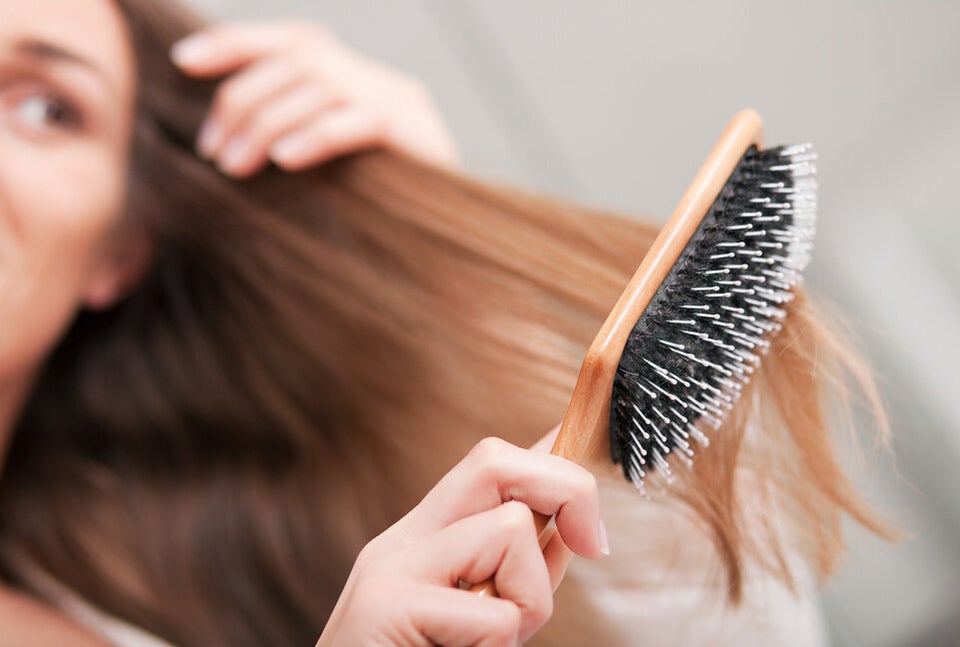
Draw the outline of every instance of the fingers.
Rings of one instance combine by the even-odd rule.
[[[317,645],[360,644],[455,645],[515,646],[529,639],[549,619],[553,609],[553,592],[562,579],[572,554],[567,544],[586,555],[599,552],[606,540],[600,526],[596,483],[586,470],[566,460],[518,448],[496,438],[480,442],[413,510],[363,548]],[[538,539],[529,502],[548,515],[557,512],[558,533],[551,529]],[[492,578],[500,598],[479,595],[459,588],[460,581],[478,582]]]
[[[330,110],[293,131],[270,148],[270,159],[283,169],[290,171],[298,171],[352,151],[356,151],[383,143],[387,135],[387,127],[382,118],[371,112],[355,106],[344,106]]]
[[[359,55],[342,44],[321,24],[294,21],[277,21],[270,23],[236,23],[212,27],[180,41],[170,50],[171,57],[185,74],[203,78],[223,77],[196,144],[201,155],[215,161],[226,174],[244,178],[262,169],[270,159],[286,170],[298,171],[348,153],[375,146],[384,146],[441,166],[455,168],[459,162],[456,146],[424,86],[404,74]]]
[[[284,93],[302,79],[303,73],[289,62],[275,59],[265,59],[234,75],[222,83],[216,91],[210,110],[200,131],[198,142],[199,152],[209,159],[221,158],[224,163],[228,160],[223,154],[236,148],[235,144],[243,140],[244,130],[262,108]]]
[[[415,635],[424,636],[433,644],[451,647],[514,647],[520,643],[522,617],[519,608],[508,600],[477,596],[465,590],[424,586],[415,593],[411,618]]]
[[[258,22],[241,22],[218,25],[189,36],[174,45],[170,53],[173,60],[186,73],[200,77],[218,77],[245,66],[256,59],[290,46],[291,39],[310,42],[315,45],[334,42],[332,34],[319,25],[277,21],[268,23]]]
[[[200,46],[188,41],[173,50],[174,59],[189,73],[204,75],[215,70],[221,73],[245,66],[222,82],[199,134],[197,146],[201,155],[216,162],[224,172],[237,177],[246,177],[260,171],[269,160],[288,171],[298,171],[347,153],[385,143],[388,133],[386,120],[378,113],[355,103],[348,105],[346,95],[324,80],[317,62],[298,64],[288,51],[271,56],[275,48],[289,47],[289,24],[280,31],[262,26],[232,25],[210,30],[197,36]],[[204,52],[201,64],[201,54],[188,54],[199,49]]]
[[[374,128],[358,128],[347,120],[345,126],[343,113],[348,112],[338,97],[311,83],[301,83],[290,87],[278,89],[278,94],[258,100],[253,95],[248,99],[214,108],[201,132],[198,147],[204,156],[216,160],[222,170],[234,176],[245,177],[262,168],[269,159],[288,169],[299,169],[327,158],[331,151],[336,152],[376,140],[380,132]],[[307,149],[299,153],[297,145]]]
[[[519,607],[509,600],[478,596],[461,589],[416,582],[397,577],[396,568],[388,571],[379,570],[374,577],[357,582],[355,571],[351,576],[317,643],[317,647],[337,647],[345,645],[444,645],[448,647],[515,647],[519,644],[522,616]]]
[[[565,543],[575,552],[591,559],[607,553],[605,533],[601,528],[598,493],[596,480],[586,469],[562,458],[521,449],[495,438],[488,438],[480,442],[461,463],[448,473],[405,519],[406,523],[413,524],[413,532],[433,532],[459,519],[497,506],[503,502],[514,500],[522,501],[532,509],[546,515],[556,515],[556,525]]]
[[[440,585],[455,586],[462,580],[469,582],[480,582],[492,576],[499,596],[514,603],[519,609],[521,614],[519,637],[523,642],[545,623],[552,613],[552,593],[551,578],[541,552],[530,509],[522,503],[514,501],[463,519],[441,530],[418,546],[411,567]]]
[[[293,139],[312,122],[328,118],[327,111],[336,105],[337,99],[309,83],[291,89],[281,96],[263,106],[237,131],[230,138],[219,161],[222,170],[233,175],[244,177],[263,167],[269,160],[279,163],[290,143],[284,144],[284,139]]]

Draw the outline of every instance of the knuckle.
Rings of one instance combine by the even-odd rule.
[[[375,564],[381,551],[381,541],[378,536],[368,542],[359,552],[355,561],[355,567],[360,570],[365,570],[371,567],[371,565]]]
[[[317,84],[327,83],[325,76],[323,61],[323,57],[318,55],[306,48],[300,48],[293,52],[285,59],[284,63],[288,68],[292,76],[302,81]]]
[[[373,613],[382,614],[384,610],[391,608],[391,602],[395,602],[394,592],[390,591],[389,582],[379,578],[362,578],[357,581],[354,589],[351,593],[351,606],[365,615]]]
[[[214,101],[215,109],[221,110],[227,110],[237,107],[241,101],[243,96],[242,78],[234,76],[222,82],[216,93]]]
[[[574,493],[580,495],[590,497],[596,496],[598,492],[598,483],[596,478],[592,473],[585,469],[581,468],[574,484]]]
[[[518,533],[528,529],[532,529],[533,517],[532,512],[527,505],[519,501],[510,501],[501,505],[500,512],[502,523],[505,531],[513,533]]]
[[[538,628],[544,625],[550,618],[553,612],[553,598],[549,591],[545,591],[543,595],[539,595],[531,599],[527,606],[527,614],[529,621],[534,627]]]
[[[382,113],[374,111],[367,111],[362,118],[362,122],[363,130],[370,135],[375,137],[387,134],[389,130],[389,121]]]
[[[250,140],[263,145],[268,143],[282,131],[283,125],[277,115],[272,112],[267,106],[262,109],[257,110],[254,114],[250,115],[244,127]]]
[[[470,456],[484,465],[492,464],[501,459],[510,444],[499,438],[493,436],[484,438],[478,442],[470,452]]]
[[[497,483],[499,466],[502,462],[506,443],[499,438],[491,437],[486,437],[476,444],[461,463],[463,470],[472,475],[472,479],[479,484]]]

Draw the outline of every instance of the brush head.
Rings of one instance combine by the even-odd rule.
[[[793,298],[792,291],[809,259],[815,230],[816,205],[815,156],[809,144],[758,150],[753,146],[746,152],[631,331],[615,375],[611,400],[610,431],[611,458],[622,466],[625,476],[642,490],[645,479],[655,467],[668,481],[673,478],[668,458],[674,455],[690,466],[695,444],[708,446],[710,430],[719,428],[770,346],[770,337],[780,330],[785,313],[783,306]]]

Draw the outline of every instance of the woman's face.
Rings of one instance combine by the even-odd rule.
[[[105,307],[117,297],[133,274],[132,236],[120,231],[135,85],[133,55],[122,16],[112,0],[1,0],[0,5],[0,387],[31,373],[50,350],[80,307]]]

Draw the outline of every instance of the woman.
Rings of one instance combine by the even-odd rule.
[[[606,544],[593,477],[564,461],[482,437],[496,435],[526,446],[561,417],[584,348],[653,237],[654,228],[473,182],[441,168],[456,158],[447,136],[433,123],[421,92],[329,41],[311,64],[290,57],[317,34],[292,26],[216,32],[175,49],[179,70],[167,52],[200,24],[167,0],[43,0],[1,8],[3,144],[0,148],[0,434],[5,447],[0,495],[0,572],[7,587],[0,602],[5,638],[22,642],[24,632],[57,631],[50,643],[96,644],[118,620],[177,645],[255,645],[318,644],[511,644],[529,639],[551,615],[551,595],[572,550],[599,558]],[[847,367],[872,395],[869,377],[801,295],[737,414],[667,496],[645,503],[612,481],[603,494],[615,552],[592,570],[579,563],[558,593],[553,620],[536,636],[546,644],[643,644],[751,641],[809,644],[819,636],[805,572],[829,573],[839,549],[841,512],[881,532],[848,483],[833,454],[818,388]],[[527,519],[531,508],[558,515],[558,532],[541,557]],[[502,600],[479,599],[453,585],[495,574]],[[303,81],[319,71],[351,91]],[[315,166],[342,153],[378,149]],[[88,618],[85,630],[64,618]]]

